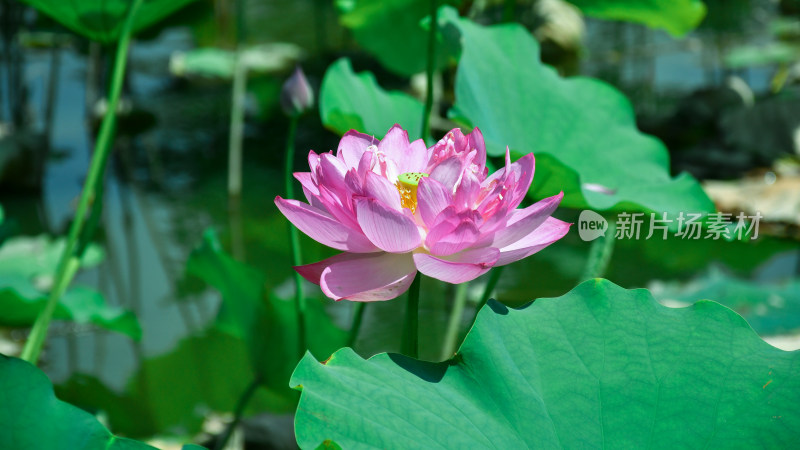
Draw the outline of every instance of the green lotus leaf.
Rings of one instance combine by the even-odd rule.
[[[373,74],[369,72],[355,73],[348,59],[339,59],[329,67],[322,81],[320,97],[320,108],[321,120],[326,127],[342,135],[351,129],[381,137],[397,122],[408,132],[411,139],[420,138],[423,110],[422,103],[410,95],[396,91],[385,91],[377,83]]]
[[[508,145],[516,158],[533,151],[536,156],[536,174],[531,192],[537,199],[564,191],[562,206],[583,209],[624,211],[639,210],[670,213],[673,218],[681,211],[714,211],[714,206],[695,179],[685,173],[674,178],[670,175],[667,149],[658,139],[638,131],[630,103],[620,92],[600,81],[580,77],[562,78],[550,67],[540,63],[538,44],[528,31],[516,24],[485,27],[464,19],[456,19],[463,39],[462,52],[455,83],[456,100],[451,114],[457,121],[479,127],[485,138],[489,155],[500,156]]]
[[[34,366],[20,359],[0,355],[0,402],[3,406],[0,410],[0,421],[3,425],[3,431],[0,435],[0,449],[103,449],[116,450],[155,449],[141,442],[116,436],[107,430],[94,416],[83,410],[60,400],[54,395],[52,385],[46,375]]]
[[[587,15],[603,19],[626,21],[640,23],[652,28],[664,29],[675,36],[682,36],[697,27],[706,15],[706,5],[700,0],[567,0],[577,6]]]
[[[346,448],[406,448],[411,445],[424,448],[790,448],[800,440],[800,352],[786,352],[772,347],[759,338],[741,316],[715,302],[701,301],[688,308],[672,309],[658,304],[647,290],[626,290],[603,279],[586,281],[560,298],[540,299],[518,311],[493,301],[484,307],[455,357],[440,363],[425,362],[394,354],[380,354],[365,361],[349,349],[340,350],[322,365],[309,354],[299,363],[290,384],[303,391],[295,419],[296,437],[301,448],[314,448],[327,438]]]
[[[34,237],[17,236],[9,239],[0,246],[0,309],[3,313],[0,317],[0,324],[11,326],[31,326],[47,303],[48,291],[52,285],[59,257],[64,250],[65,242],[63,238],[55,239],[42,235]],[[82,324],[91,324],[127,335],[135,340],[140,339],[142,331],[134,312],[108,305],[101,293],[88,287],[73,286],[60,298],[53,316],[56,319],[67,320]],[[95,245],[88,245],[81,259],[81,266],[85,268],[95,266],[101,262],[104,256],[102,249]]]
[[[292,397],[292,392],[287,389],[285,384],[298,360],[297,337],[297,318],[293,301],[266,291],[267,275],[250,266],[235,260],[223,250],[213,230],[207,230],[202,243],[192,253],[187,264],[187,273],[201,279],[222,293],[223,301],[215,325],[219,329],[244,340],[248,348],[254,372],[261,374],[265,386],[286,397]],[[313,353],[324,358],[343,345],[347,337],[347,333],[335,325],[325,312],[322,303],[313,299],[307,299],[306,323],[308,346]]]
[[[21,0],[75,32],[93,40],[103,43],[111,43],[119,39],[128,10],[132,2],[128,0],[90,0],[72,1],[50,0]],[[134,34],[153,25],[195,0],[146,0],[136,14],[132,30]]]
[[[115,307],[107,304],[102,294],[90,288],[80,286],[76,286],[67,291],[59,300],[53,315],[54,319],[67,320],[81,324],[92,324],[106,329],[124,334],[137,341],[141,338],[142,330],[134,312]],[[0,310],[4,311],[0,318],[0,324],[10,326],[31,326],[47,303],[47,294],[35,288],[27,278],[12,275],[8,276],[0,274]]]
[[[379,60],[384,67],[400,75],[408,76],[426,71],[429,31],[424,21],[430,21],[430,0],[387,0],[378,2],[367,0],[338,0],[337,6],[341,14],[340,22],[352,32],[354,38],[362,48]],[[457,56],[458,50],[455,40],[448,29],[444,28],[437,33],[436,67],[442,67]],[[452,1],[438,3],[456,3]]]

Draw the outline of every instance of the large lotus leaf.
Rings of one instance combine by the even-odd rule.
[[[430,15],[430,0],[389,0],[376,2],[371,0],[339,0],[336,5],[341,13],[340,22],[353,32],[353,36],[360,46],[380,61],[383,66],[396,73],[407,76],[422,72],[426,70],[429,31],[422,26],[423,20]],[[437,67],[442,67],[457,54],[457,48],[452,45],[452,40],[442,37],[448,33],[437,33]]]
[[[14,237],[5,242],[0,249],[0,309],[3,313],[0,317],[0,324],[12,326],[31,326],[47,301],[47,290],[51,287],[57,264],[65,245],[65,239],[52,239],[43,235],[35,237]],[[70,289],[62,296],[54,313],[54,318],[85,324],[92,324],[127,335],[136,340],[141,337],[141,329],[135,315],[131,312],[108,305],[100,293],[92,289],[78,286]],[[84,253],[81,262],[81,267],[89,267],[99,264],[103,258],[103,251],[95,245],[89,245]]]
[[[51,383],[45,374],[29,363],[19,359],[0,355],[0,421],[4,430],[0,435],[0,449],[32,449],[36,448],[59,449],[153,449],[154,447],[129,439],[114,436],[91,414],[56,398]]]
[[[221,292],[223,301],[216,323],[217,327],[233,335],[244,339],[247,344],[255,371],[264,375],[264,385],[287,395],[291,395],[284,382],[289,378],[298,358],[297,339],[297,322],[293,300],[282,299],[277,295],[265,292],[268,277],[254,268],[235,260],[224,252],[214,232],[210,230],[204,234],[203,243],[193,251],[187,264],[187,273],[200,278]],[[311,351],[318,356],[326,357],[343,345],[347,337],[347,333],[335,325],[327,315],[321,303],[309,297],[306,310],[307,343]]]
[[[565,79],[539,61],[539,45],[531,35],[520,25],[480,26],[464,18],[457,21],[463,37],[462,52],[455,85],[456,100],[452,114],[455,118],[480,128],[487,142],[487,151],[493,155],[503,154],[507,144],[517,157],[532,152],[536,154],[536,177],[533,184],[534,196],[541,197],[564,191],[563,207],[622,210],[639,209],[677,214],[677,211],[712,211],[714,207],[697,182],[690,175],[670,176],[667,150],[660,141],[637,130],[631,105],[623,95],[610,86],[596,80],[578,77]]]
[[[676,36],[682,36],[697,27],[706,15],[706,5],[700,0],[567,0],[577,6],[587,15],[605,19],[627,21],[641,23],[652,28],[661,28]]]
[[[229,81],[233,78],[236,62],[236,51],[213,47],[201,47],[181,52],[174,52],[170,59],[170,72],[175,76],[204,78],[209,79],[221,79]],[[302,57],[302,49],[293,44],[285,43],[270,43],[246,47],[239,51],[239,63],[245,65],[248,75],[276,73],[292,67]]]
[[[323,124],[328,128],[342,135],[351,129],[382,137],[396,122],[408,131],[410,138],[415,139],[420,138],[423,110],[423,104],[411,96],[401,92],[386,92],[378,85],[373,74],[369,72],[355,74],[349,60],[344,58],[336,61],[328,69],[322,81],[320,97],[320,113]]]
[[[66,244],[66,240],[62,238],[53,239],[45,235],[37,236],[16,236],[5,241],[0,248],[0,274],[14,274],[28,277],[43,276],[51,276],[55,274],[58,262]],[[93,244],[86,247],[81,259],[81,267],[86,268],[95,266],[103,260],[104,253],[101,247]]]
[[[86,0],[74,1],[52,0],[22,0],[70,29],[90,39],[104,43],[110,43],[116,41],[120,36],[125,18],[132,3],[130,0]],[[156,23],[194,0],[145,0],[134,18],[133,34]]]
[[[563,297],[540,300],[516,311],[493,301],[483,309],[454,359],[439,363],[421,362],[401,355],[381,354],[365,361],[348,349],[340,350],[322,365],[309,355],[298,366],[290,383],[303,391],[295,420],[297,440],[301,448],[311,448],[330,438],[345,448],[404,448],[411,444],[423,448],[788,448],[800,441],[800,352],[783,352],[763,342],[740,316],[715,302],[701,301],[688,308],[672,309],[659,305],[646,290],[626,290],[600,278],[583,283]]]
[[[106,303],[102,294],[90,288],[78,286],[69,290],[61,297],[52,318],[70,321],[81,324],[93,324],[106,329],[124,334],[135,340],[140,340],[142,331],[134,313],[120,308],[111,306]],[[47,294],[35,288],[27,278],[16,275],[0,275],[0,311],[4,311],[0,317],[0,324],[10,326],[29,326],[34,323],[38,315],[44,308],[47,302]]]
[[[768,43],[764,45],[748,45],[731,49],[724,57],[724,62],[727,67],[734,69],[744,69],[757,66],[770,66],[782,64],[791,64],[800,59],[800,47],[786,42],[777,41]]]

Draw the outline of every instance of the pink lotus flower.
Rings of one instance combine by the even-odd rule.
[[[559,204],[563,193],[540,201],[524,209],[516,209],[527,192],[534,175],[534,157],[530,153],[512,164],[507,149],[504,167],[487,177],[486,152],[482,135],[478,129],[465,136],[456,128],[428,150],[420,139],[409,143],[408,133],[395,124],[382,140],[350,130],[340,141],[336,154],[309,152],[310,172],[295,173],[310,204],[276,197],[275,202],[282,213],[299,229],[315,240],[345,252],[319,262],[294,268],[306,279],[320,286],[326,295],[335,300],[374,301],[395,299],[408,289],[417,272],[451,283],[463,283],[482,275],[492,267],[505,265],[536,253],[565,235],[571,225],[550,216]]]

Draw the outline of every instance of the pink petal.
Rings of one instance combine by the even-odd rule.
[[[338,192],[344,191],[345,189],[344,177],[347,172],[347,168],[343,162],[329,153],[320,155],[320,167],[322,175],[322,179],[319,183],[325,185],[333,191]]]
[[[569,230],[571,224],[559,220],[552,217],[548,217],[545,222],[527,236],[508,246],[500,249],[500,254],[495,266],[502,266],[529,256],[537,252],[563,237]]]
[[[385,206],[398,211],[402,208],[399,191],[396,186],[392,184],[386,179],[372,172],[367,172],[365,179],[365,191],[368,196],[377,199]]]
[[[463,161],[457,156],[452,156],[434,167],[429,177],[441,183],[451,192],[461,176],[463,169]]]
[[[426,169],[428,161],[428,151],[423,140],[421,138],[410,143],[408,150],[401,162],[399,169],[401,174],[409,172],[424,172]]]
[[[373,166],[374,160],[374,154],[370,151],[363,152],[364,153],[359,161],[357,168],[357,171],[360,178],[363,179],[368,171],[371,171]]]
[[[385,161],[376,165],[379,169],[381,175],[388,179],[392,183],[397,183],[398,178],[401,173],[395,161],[390,159],[385,159]],[[377,172],[374,169],[373,172]]]
[[[365,197],[355,198],[357,220],[367,238],[379,248],[385,251],[393,253],[401,253],[408,252],[418,247],[421,243],[421,238],[417,226],[414,221],[399,211],[390,209],[374,199]]]
[[[401,165],[407,156],[409,148],[409,140],[407,131],[402,129],[398,124],[394,124],[378,144],[378,150],[386,155],[388,159],[395,162],[398,166],[398,170],[403,168]]]
[[[496,233],[491,245],[498,248],[503,248],[527,236],[543,223],[555,210],[558,206],[563,196],[563,192],[553,196],[542,200],[526,208],[519,210],[514,210],[505,226],[499,229]]]
[[[493,214],[487,217],[480,227],[481,233],[485,235],[491,235],[492,239],[490,239],[486,242],[490,242],[493,238],[493,233],[503,226],[507,219],[508,213],[508,207],[504,204],[500,204],[495,210]]]
[[[311,177],[314,183],[318,183],[319,181],[317,178],[319,166],[319,156],[312,150],[310,150],[308,156],[308,160],[310,171]]]
[[[360,177],[356,169],[352,168],[345,174],[344,183],[347,188],[349,195],[365,195],[363,179],[364,178]]]
[[[423,221],[429,228],[433,228],[434,220],[438,214],[453,202],[451,194],[445,186],[437,181],[428,177],[421,179],[418,185],[417,194],[418,210]]]
[[[510,209],[516,208],[526,195],[533,179],[535,168],[535,161],[532,153],[524,156],[512,164],[510,161],[510,154],[508,148],[507,149],[505,160],[506,166],[498,170],[483,181],[481,186],[489,186],[494,183],[498,186],[505,186],[509,188],[505,195],[505,200],[508,204]],[[491,199],[491,195],[486,198]]]
[[[378,250],[364,235],[342,224],[327,213],[297,200],[289,200],[279,197],[275,197],[275,204],[288,220],[304,233],[313,239],[323,244],[336,249],[360,253],[374,252]]]
[[[487,233],[494,231],[499,227],[504,225],[507,221],[509,212],[514,210],[509,205],[510,196],[509,192],[515,181],[515,175],[513,172],[503,179],[491,181],[485,188],[482,188],[479,198],[479,203],[476,209],[487,219],[481,231]]]
[[[533,180],[535,168],[535,161],[533,153],[529,153],[512,164],[512,170],[518,173],[516,184],[512,190],[511,198],[509,204],[509,208],[516,208],[526,195]]]
[[[298,273],[311,282],[319,284],[326,295],[337,301],[342,299],[365,302],[387,300],[398,297],[407,290],[414,278],[416,271],[412,257],[408,254],[379,253],[362,254],[343,253],[313,264],[295,267]]]
[[[487,272],[496,262],[500,253],[498,249],[490,247],[486,247],[478,249],[472,249],[442,258],[423,253],[413,253],[414,263],[420,272],[431,277],[454,284],[470,281]]]
[[[426,239],[426,245],[430,250],[431,254],[439,256],[444,256],[456,253],[474,244],[480,235],[477,226],[470,220],[463,220],[454,226],[447,222],[443,223],[431,230]]]
[[[317,187],[314,183],[310,172],[295,172],[293,175],[301,184],[303,188],[314,195],[319,195],[319,191]]]
[[[470,149],[475,148],[477,151],[477,155],[473,161],[481,170],[485,167],[487,154],[484,139],[482,134],[478,127],[475,127],[472,132],[467,135],[467,144]]]
[[[452,137],[454,149],[458,152],[469,151],[466,147],[467,147],[468,140],[460,128],[454,128],[447,134]]]
[[[320,199],[318,195],[316,195],[307,189],[303,185],[303,191],[305,196],[309,203],[312,207],[327,213],[329,212],[324,204]]]
[[[453,205],[448,205],[435,217],[431,224],[428,228],[429,232],[444,223],[449,223],[451,228],[455,228],[461,220],[461,218]]]
[[[470,171],[465,171],[457,188],[454,197],[454,204],[458,210],[472,209],[479,194],[481,186],[477,176]]]
[[[352,205],[351,196],[346,192],[341,191],[335,192],[323,184],[319,185],[320,195],[317,197],[324,206],[324,210],[331,216],[342,224],[354,230],[359,231],[360,227],[356,219]]]
[[[360,159],[368,146],[377,144],[379,141],[372,136],[361,133],[354,130],[349,130],[342,138],[339,143],[337,151],[337,157],[344,162],[347,168],[352,168],[357,167]]]

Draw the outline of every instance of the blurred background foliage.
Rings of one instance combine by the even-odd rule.
[[[282,165],[288,122],[278,106],[280,85],[300,63],[319,96],[319,112],[299,119],[296,168],[305,167],[306,150],[334,150],[341,134],[353,127],[381,137],[395,121],[420,138],[430,2],[422,0],[269,0],[147,0],[136,20],[113,154],[104,180],[103,211],[95,243],[87,250],[76,285],[62,299],[41,364],[61,399],[100,415],[113,433],[139,438],[211,443],[254,378],[257,386],[243,425],[248,448],[292,448],[292,416],[297,396],[286,383],[296,363],[288,223],[272,204],[283,188]],[[605,277],[625,287],[648,287],[658,299],[673,306],[711,297],[741,313],[760,335],[798,347],[800,296],[800,3],[796,0],[513,0],[439,1],[432,139],[457,126],[482,128],[490,155],[498,157],[509,144],[515,157],[534,151],[538,161],[530,201],[564,190],[566,197],[557,217],[575,223],[582,208],[604,211],[611,219],[619,211],[720,211],[763,215],[757,240],[746,241],[661,239],[619,240]],[[113,51],[129,1],[0,1],[0,218],[0,353],[16,355],[51,282],[61,241],[72,217],[104,105]],[[547,250],[506,268],[493,297],[513,307],[539,297],[561,296],[579,282],[590,246],[573,232]],[[346,343],[354,305],[330,302],[309,284],[309,348],[319,360]],[[420,315],[423,359],[438,360],[456,288],[425,278]],[[369,305],[355,349],[362,356],[399,349],[403,301]],[[241,196],[232,202],[226,191],[232,85],[238,62],[247,67]],[[332,251],[303,236],[303,258],[307,263],[331,255]],[[478,278],[461,295],[476,304],[487,280]],[[465,311],[460,325],[464,334],[473,311]]]

